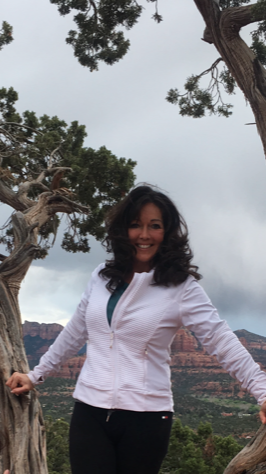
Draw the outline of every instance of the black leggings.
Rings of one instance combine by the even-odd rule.
[[[70,457],[72,474],[158,474],[162,462],[167,452],[172,420],[172,412],[138,412],[123,410],[116,410],[112,412],[104,409],[77,402],[75,405],[70,427]]]

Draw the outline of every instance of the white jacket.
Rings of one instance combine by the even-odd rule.
[[[193,277],[189,276],[185,282],[177,286],[165,287],[151,285],[153,278],[153,271],[146,273],[135,273],[134,278],[119,300],[115,308],[110,327],[107,318],[106,309],[110,294],[106,287],[106,281],[98,275],[99,270],[104,267],[102,263],[93,273],[90,281],[72,318],[46,353],[40,360],[39,364],[28,374],[34,385],[59,368],[66,359],[74,355],[87,342],[87,356],[77,382],[73,397],[95,407],[123,409],[137,411],[173,411],[170,375],[170,344],[178,328],[185,326],[192,331],[210,354],[216,356],[219,363],[249,391],[261,404],[266,397],[266,375],[255,362],[225,322],[221,320],[205,292]]]

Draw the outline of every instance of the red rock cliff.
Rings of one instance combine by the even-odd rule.
[[[23,333],[23,337],[28,336],[34,337],[40,335],[41,339],[48,340],[54,340],[59,334],[62,331],[63,327],[62,325],[54,323],[49,324],[34,322],[25,321],[23,325],[22,324]]]

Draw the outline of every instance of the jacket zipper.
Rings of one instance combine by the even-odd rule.
[[[113,346],[114,333],[113,330],[110,334],[110,348],[114,347]]]
[[[117,310],[121,305],[121,301],[123,302],[127,298],[127,294],[129,290],[129,285],[127,288],[120,298],[114,310],[111,322],[110,345],[111,350],[112,348],[113,372],[113,377],[114,381],[113,390],[113,395],[112,406],[111,410],[113,410],[116,408],[117,391],[118,387],[118,380],[117,371],[118,367],[117,360],[117,349],[114,345],[114,349],[113,347],[114,341],[114,333],[116,326],[117,325],[114,325],[116,319],[115,317]],[[109,416],[107,413],[107,417],[106,421],[109,421],[109,419],[112,413],[112,411],[111,412]],[[137,286],[137,290],[141,284],[141,282],[140,281],[138,285]],[[122,312],[121,316],[122,318],[123,314]],[[135,292],[137,291],[135,288]]]

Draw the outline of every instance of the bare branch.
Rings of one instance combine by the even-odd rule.
[[[66,167],[56,167],[54,168],[49,168],[42,171],[36,179],[29,181],[24,182],[19,185],[18,196],[20,197],[23,195],[27,195],[31,187],[36,186],[42,187],[43,191],[50,191],[48,187],[41,183],[44,178],[48,175],[50,175],[60,170],[60,171],[64,171],[69,170],[67,171],[72,171],[72,168]]]
[[[45,175],[50,175],[58,171],[72,171],[72,168],[70,167],[55,167],[45,170]]]
[[[51,206],[52,204],[53,213],[56,212],[65,212],[69,214],[75,212],[75,211],[84,213],[85,214],[89,214],[90,210],[90,208],[82,205],[73,201],[60,193],[55,192],[53,195],[48,198],[48,201]],[[68,210],[62,210],[62,205],[65,209],[67,207]]]
[[[50,156],[50,157],[47,169],[51,169],[52,167],[53,160],[54,156],[56,153],[57,152],[60,150],[61,146],[61,144],[54,150],[53,150]]]
[[[14,143],[16,143],[20,146],[21,146],[21,142],[15,138],[14,137],[14,136],[5,129],[1,127],[0,128],[0,132],[8,138],[10,138],[8,139]]]
[[[90,5],[92,6],[94,11],[94,16],[97,23],[98,21],[98,17],[96,4],[95,4],[94,0],[89,0]]]

